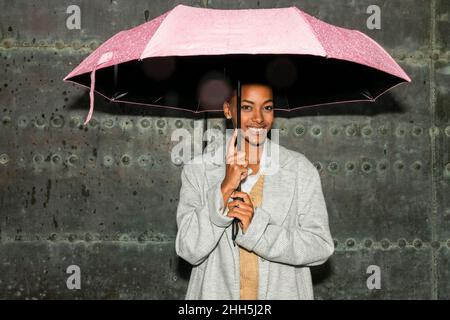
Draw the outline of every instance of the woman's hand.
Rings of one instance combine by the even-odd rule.
[[[238,200],[234,200],[227,204],[229,211],[227,215],[230,217],[237,218],[243,231],[246,231],[252,220],[254,213],[254,209],[253,204],[248,193],[236,191],[231,194],[231,198],[241,198],[245,201]]]
[[[227,148],[226,163],[226,173],[223,181],[221,185],[223,190],[233,191],[237,189],[240,182],[246,178],[248,174],[248,160],[245,159],[245,152],[243,151],[237,152],[237,148],[235,144],[237,137],[237,128],[234,132],[232,137]]]

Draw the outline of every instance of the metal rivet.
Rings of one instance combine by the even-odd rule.
[[[90,49],[94,50],[98,47],[98,43],[96,41],[92,41],[89,46],[90,48]]]
[[[364,242],[364,246],[368,248],[369,248],[371,247],[373,243],[372,240],[368,239],[367,238]]]
[[[13,43],[9,40],[4,40],[3,42],[3,46],[6,48],[11,48],[12,44]]]
[[[288,134],[288,130],[286,126],[283,125],[279,127],[279,132],[282,136],[286,136]]]
[[[368,126],[366,126],[362,128],[362,133],[364,137],[368,137],[372,135],[373,131],[372,127]]]
[[[372,168],[372,164],[366,161],[361,164],[361,168],[363,172],[367,173],[371,172]]]
[[[89,242],[93,240],[93,238],[91,234],[90,233],[86,233],[85,238],[86,241]]]
[[[416,51],[414,55],[414,59],[417,60],[423,60],[424,58],[424,54],[422,52]]]
[[[385,239],[384,238],[381,242],[381,244],[382,248],[386,249],[389,248],[390,244],[389,240]]]
[[[439,249],[440,245],[439,241],[432,241],[431,246],[433,249]]]
[[[404,164],[401,160],[397,160],[394,165],[396,169],[401,170],[404,168]]]
[[[356,134],[356,127],[353,125],[349,126],[348,126],[345,131],[346,131],[346,135],[349,136],[355,136]]]
[[[75,234],[70,234],[68,238],[69,241],[71,242],[75,241],[77,237],[76,236]]]
[[[54,127],[62,127],[64,124],[64,118],[62,116],[58,115],[57,115],[51,118],[51,125]]]
[[[77,127],[79,128],[81,124],[81,118],[77,116],[76,117],[72,117],[70,121],[69,126],[72,128],[77,128]]]
[[[378,164],[378,169],[381,171],[383,171],[387,169],[387,163],[383,161],[379,163]]]
[[[419,248],[422,246],[422,241],[419,239],[415,239],[413,243],[414,247]]]
[[[67,163],[71,165],[76,165],[78,161],[79,160],[77,155],[71,154],[73,155],[70,155],[67,159]]]
[[[22,157],[21,156],[18,160],[19,166],[21,167],[25,167],[26,163],[25,164],[25,159]]]
[[[385,135],[386,135],[388,131],[386,126],[383,125],[379,127],[378,130],[380,134]]]
[[[38,154],[37,154],[33,156],[33,162],[36,163],[40,163],[44,161],[42,160],[44,160],[42,155]]]
[[[43,118],[38,118],[36,119],[35,119],[34,123],[35,127],[41,128],[45,127],[46,122],[45,121]]]
[[[158,119],[157,122],[157,127],[160,128],[164,128],[165,124],[166,124],[164,119]]]
[[[113,157],[109,156],[110,155],[105,155],[103,158],[103,164],[106,166],[111,166],[113,163],[114,162]]]
[[[418,171],[422,168],[422,163],[420,161],[416,161],[411,165],[411,169]]]
[[[398,246],[402,248],[406,246],[407,242],[405,239],[399,239],[398,242]]]
[[[397,128],[396,131],[396,136],[401,137],[405,136],[406,130],[403,126],[401,126]]]
[[[438,60],[440,55],[439,52],[436,51],[431,54],[431,58],[434,60]]]
[[[450,163],[447,163],[445,167],[445,170],[448,172],[450,172]]]
[[[317,161],[313,163],[317,170],[320,171],[322,170],[322,166],[320,162]]]
[[[57,239],[57,235],[54,233],[49,236],[49,240],[54,241],[58,240]]]
[[[138,237],[138,241],[141,242],[145,242],[146,241],[146,237],[145,234],[140,234]]]
[[[330,128],[330,133],[334,136],[338,135],[339,133],[339,128],[333,126],[333,127]]]
[[[175,125],[178,129],[179,128],[183,127],[183,122],[181,120],[177,120],[175,121]],[[220,131],[220,126],[219,129]]]
[[[130,119],[121,119],[123,120],[119,121],[119,125],[122,130],[129,130],[133,128],[133,121]]]
[[[96,159],[94,156],[89,156],[88,159],[89,164],[91,165],[95,165]]]
[[[450,137],[450,126],[447,126],[445,129],[445,133],[447,137]]]
[[[434,126],[430,128],[429,131],[431,135],[433,135],[438,136],[440,132],[439,128],[435,126]]]
[[[131,162],[131,158],[130,156],[125,154],[125,155],[122,156],[121,159],[122,164],[127,165],[129,165]]]
[[[130,239],[129,235],[127,234],[124,234],[120,235],[116,235],[116,236],[119,241],[129,241]]]
[[[150,160],[149,156],[145,155],[142,155],[138,157],[137,161],[139,166],[144,167],[148,165],[150,161]]]
[[[304,126],[302,124],[295,126],[295,135],[299,136],[303,136],[306,130]]]
[[[311,129],[312,134],[315,136],[319,136],[321,134],[321,130],[320,127],[316,126],[313,126]]]
[[[149,128],[151,124],[151,123],[150,119],[146,118],[140,120],[140,124],[142,128]]]
[[[57,164],[61,162],[61,156],[57,154],[54,154],[51,159],[54,164]]]
[[[423,128],[416,126],[414,128],[413,126],[412,132],[413,136],[417,136],[415,137],[422,135],[423,131]]]
[[[108,129],[113,128],[115,124],[115,120],[112,118],[105,118],[104,120],[103,118],[102,125],[103,127]]]
[[[355,167],[355,164],[352,162],[347,162],[346,165],[346,170],[351,171],[353,171]]]
[[[61,49],[64,48],[64,42],[59,40],[55,42],[55,46],[57,49]]]
[[[91,118],[91,119],[88,124],[90,124],[88,125],[94,128],[97,127],[99,123],[97,119],[95,118]]]
[[[2,120],[3,125],[8,126],[11,122],[11,118],[8,116],[4,116]]]
[[[328,166],[328,170],[331,172],[336,172],[338,169],[338,163],[336,162],[330,162]]]
[[[174,160],[174,164],[177,166],[181,166],[183,164],[183,160],[179,157],[176,157]]]
[[[79,41],[74,41],[72,44],[72,48],[76,50],[77,50],[81,49],[82,45],[83,44]]]
[[[0,164],[5,165],[9,162],[9,156],[6,154],[1,154],[0,157]]]
[[[27,117],[25,116],[20,116],[18,120],[18,125],[20,128],[24,128],[27,127],[28,123],[29,122]]]
[[[355,241],[353,239],[349,239],[346,241],[346,245],[349,247],[353,247],[355,245]]]

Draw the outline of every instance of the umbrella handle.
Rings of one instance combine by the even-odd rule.
[[[241,140],[241,134],[239,129],[241,128],[241,87],[240,80],[237,80],[237,128],[238,130],[236,140],[238,152],[242,149]],[[238,219],[234,218],[233,222],[231,223],[233,224],[232,229],[232,240],[235,247],[236,245],[235,241],[239,230],[239,228]],[[239,182],[239,184],[236,190],[240,192],[241,190],[241,182]],[[236,198],[242,201],[244,200],[241,198]]]

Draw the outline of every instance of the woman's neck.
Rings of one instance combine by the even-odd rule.
[[[249,162],[250,165],[259,165],[261,158],[264,146],[264,142],[259,145],[253,145],[246,140],[245,141],[245,150],[246,158]]]

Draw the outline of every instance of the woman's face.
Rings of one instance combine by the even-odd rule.
[[[244,84],[241,88],[241,128],[245,136],[245,140],[254,145],[258,145],[264,142],[269,131],[272,127],[274,116],[273,92],[270,87],[262,84]],[[232,119],[235,129],[237,125],[237,98],[235,93],[230,102],[224,102],[223,106],[225,117],[228,119]]]

